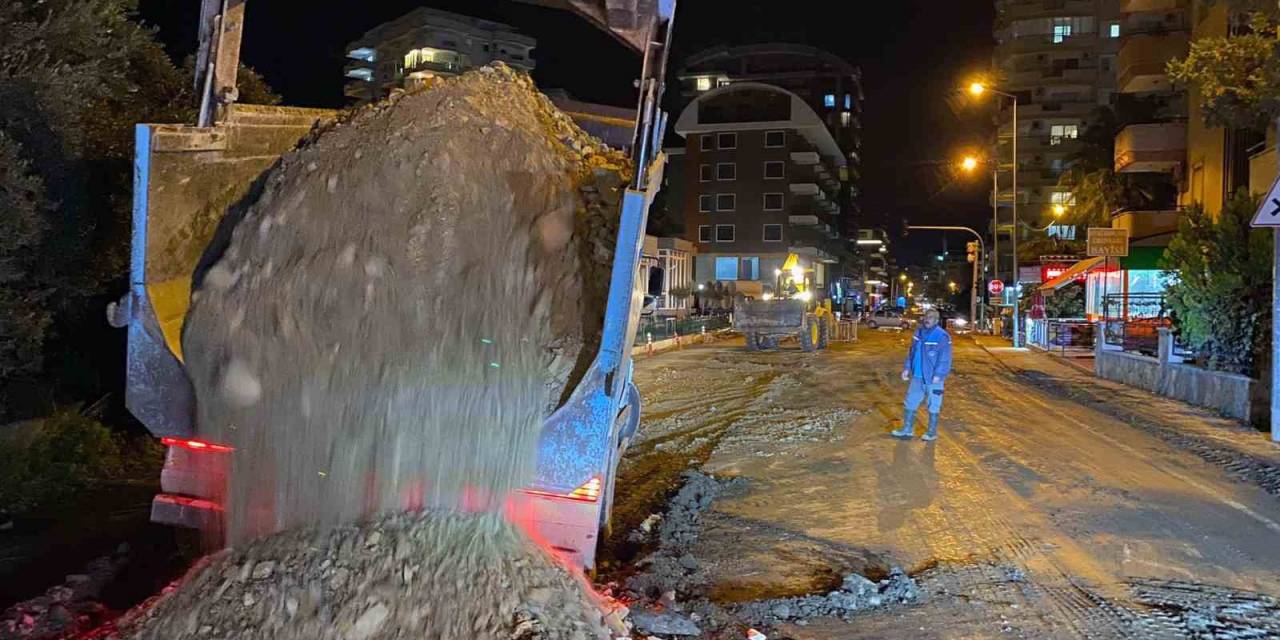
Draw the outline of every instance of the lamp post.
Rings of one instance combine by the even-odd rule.
[[[1013,326],[1013,344],[1015,348],[1021,346],[1021,339],[1019,329],[1019,316],[1020,290],[1017,246],[1018,242],[1018,188],[1017,184],[1018,174],[1017,151],[1018,133],[1018,102],[1015,95],[994,89],[981,82],[970,83],[969,92],[976,97],[988,92],[1010,99],[1012,106],[1012,194],[1013,206],[1012,262],[1013,269],[1011,281],[1014,289]],[[998,236],[998,227],[995,234]]]

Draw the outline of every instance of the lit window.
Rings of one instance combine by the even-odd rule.
[[[712,227],[709,225],[700,225],[698,228],[698,240],[702,243],[711,243],[713,240]]]
[[[708,164],[702,164],[700,167],[700,182],[708,182],[712,181],[713,177],[713,173],[712,166]]]
[[[852,109],[852,94],[845,94],[844,99],[844,109],[848,110]]]
[[[717,180],[722,181],[731,181],[736,180],[736,163],[719,163],[716,170],[717,176]]]
[[[824,97],[824,106],[828,108],[835,108],[836,104],[836,96],[833,94],[826,94]]]
[[[781,211],[784,207],[784,194],[780,193],[765,193],[763,196],[763,211]]]
[[[736,208],[736,194],[716,194],[716,212],[733,212]]]
[[[345,73],[346,77],[362,80],[367,82],[373,80],[373,70],[366,68],[357,68],[349,70]]]
[[[723,281],[734,281],[738,279],[739,267],[738,258],[731,256],[720,256],[715,258],[715,274],[716,280]],[[732,229],[732,226],[722,225],[717,228],[717,237],[722,228],[727,228]]]
[[[715,233],[717,242],[734,242],[735,238],[735,225],[716,225]]]
[[[709,91],[712,87],[712,78],[708,77],[698,77],[696,80],[696,87],[697,91]]]
[[[1050,237],[1054,237],[1065,240],[1074,240],[1076,236],[1076,229],[1075,225],[1071,225],[1051,224],[1046,230],[1046,234]]]
[[[766,242],[782,242],[782,224],[766,224],[763,228],[763,240]]]
[[[348,52],[347,57],[352,59],[363,60],[367,62],[375,62],[377,58],[377,53],[375,49],[368,47],[361,47]]]
[[[1074,27],[1072,18],[1053,18],[1052,43],[1061,43],[1072,36],[1074,32]]]
[[[1070,206],[1074,204],[1074,197],[1072,193],[1073,192],[1060,190],[1051,192],[1051,204],[1056,205]]]
[[[852,115],[850,111],[845,111],[841,113],[841,122],[842,126],[847,127],[851,126],[852,120]]]
[[[768,161],[764,163],[764,179],[785,179],[785,163],[781,161]]]
[[[1051,125],[1050,145],[1058,145],[1068,140],[1074,140],[1078,138],[1079,130],[1078,125],[1072,124],[1066,125]]]
[[[785,146],[786,142],[786,131],[770,131],[765,133],[765,148],[780,148]]]
[[[737,133],[720,133],[718,136],[718,142],[717,147],[721,150],[732,150],[736,149],[737,139]]]
[[[708,213],[713,211],[714,203],[714,196],[709,194],[699,195],[699,212],[704,213]]]
[[[723,87],[727,86],[732,82],[727,78],[719,78],[716,83],[716,87]]]
[[[1109,36],[1112,38],[1119,38],[1121,35],[1121,26],[1118,22],[1110,23],[1109,30]]]

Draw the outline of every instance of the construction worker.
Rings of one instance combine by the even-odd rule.
[[[909,385],[905,400],[904,422],[901,428],[890,433],[895,437],[910,439],[914,434],[913,425],[916,412],[921,402],[925,401],[929,415],[928,429],[921,439],[927,442],[936,440],[939,414],[943,399],[946,378],[950,372],[952,361],[952,343],[950,335],[940,326],[940,315],[936,309],[929,309],[925,313],[919,326],[914,333],[901,376]]]

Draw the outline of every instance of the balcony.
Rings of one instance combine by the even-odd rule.
[[[797,151],[790,154],[791,160],[795,163],[802,166],[815,165],[821,161],[820,155],[815,151]]]
[[[1179,219],[1179,210],[1172,208],[1160,210],[1121,210],[1112,215],[1112,228],[1121,229],[1126,229],[1131,240],[1135,241],[1153,237],[1172,234],[1177,232]]]
[[[1186,153],[1186,123],[1132,124],[1122,129],[1115,142],[1115,171],[1126,173],[1168,173],[1176,171],[1183,163]]]
[[[1003,3],[998,3],[998,20],[1003,23],[1016,20],[1065,16],[1078,16],[1095,15],[1098,9],[1092,0],[1007,0]]]
[[[1189,8],[1190,0],[1121,0],[1120,7],[1121,14],[1140,13],[1170,12]]]
[[[1167,61],[1187,55],[1189,48],[1189,34],[1185,32],[1135,34],[1124,38],[1117,60],[1117,87],[1120,92],[1129,93],[1161,91],[1171,91],[1171,86],[1165,68]]]
[[[995,54],[997,59],[1016,54],[1025,53],[1039,53],[1055,51],[1076,51],[1084,49],[1092,49],[1098,46],[1099,39],[1096,33],[1083,33],[1064,37],[1056,37],[1050,34],[1039,34],[1016,37],[1005,36],[997,46]]]

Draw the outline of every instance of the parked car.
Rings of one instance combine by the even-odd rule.
[[[866,318],[867,327],[872,329],[887,328],[897,328],[902,329],[911,327],[911,321],[905,317],[903,313],[895,309],[882,309],[874,312]]]

